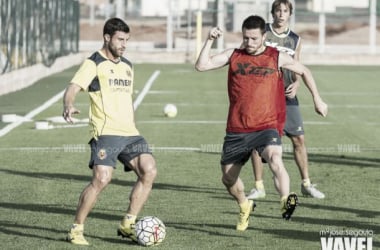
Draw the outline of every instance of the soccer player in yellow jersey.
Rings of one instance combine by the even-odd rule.
[[[69,123],[73,123],[72,115],[80,112],[74,106],[74,100],[79,91],[87,91],[90,98],[89,118],[91,130],[91,138],[90,142],[91,154],[89,165],[93,172],[92,181],[85,187],[80,196],[75,218],[67,237],[68,241],[74,244],[83,245],[89,245],[83,234],[85,220],[94,206],[101,191],[110,183],[117,160],[124,164],[124,171],[134,171],[137,176],[137,180],[129,196],[130,202],[125,215],[118,228],[118,234],[136,241],[134,226],[136,218],[147,200],[157,173],[156,164],[148,144],[135,127],[132,98],[133,88],[133,68],[131,62],[122,56],[130,36],[129,27],[124,21],[118,18],[111,18],[105,23],[103,31],[103,47],[86,59],[74,76],[65,92],[63,100],[63,117]]]

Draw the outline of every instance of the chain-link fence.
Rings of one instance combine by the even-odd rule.
[[[75,0],[0,0],[0,12],[1,16],[0,21],[0,74],[31,65],[42,63],[47,66],[51,66],[57,57],[63,56],[74,52],[78,52],[79,36],[79,2]]]

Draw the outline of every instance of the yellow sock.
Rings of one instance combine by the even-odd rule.
[[[283,202],[287,200],[288,196],[282,196],[281,198],[281,202]]]
[[[260,180],[255,182],[256,189],[264,190],[264,187],[263,180]]]
[[[122,226],[125,226],[135,223],[137,217],[136,215],[126,214],[123,219],[121,223]]]
[[[243,203],[239,203],[239,206],[242,208],[244,208],[248,206],[249,205],[249,201],[247,198]]]
[[[309,178],[305,179],[303,179],[302,182],[305,187],[307,187],[311,185],[311,182]]]
[[[71,230],[82,231],[84,230],[84,224],[79,224],[73,223],[71,229]]]
[[[284,208],[284,204],[286,203],[288,196],[282,196],[280,200],[280,208],[283,209]]]

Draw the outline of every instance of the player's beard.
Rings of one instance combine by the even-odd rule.
[[[124,51],[123,49],[119,49],[115,47],[110,44],[108,45],[108,49],[114,58],[119,58],[123,55]]]

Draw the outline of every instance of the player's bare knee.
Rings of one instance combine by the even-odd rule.
[[[282,170],[283,166],[282,158],[281,154],[275,153],[271,155],[270,154],[269,160],[268,162],[273,172],[277,172]]]
[[[298,135],[300,136],[294,136],[291,138],[293,145],[294,149],[296,149],[301,148],[305,146],[305,140],[303,135]]]
[[[236,183],[237,178],[226,173],[224,173],[222,177],[222,182],[226,187],[230,187]]]
[[[143,162],[145,163],[140,166],[141,171],[140,172],[141,178],[147,181],[149,181],[153,182],[155,179],[157,175],[157,170],[156,165],[154,161],[150,161],[148,162]]]
[[[111,176],[107,174],[99,174],[95,176],[92,181],[92,186],[93,184],[94,188],[100,191],[104,189],[110,182],[111,180]]]

